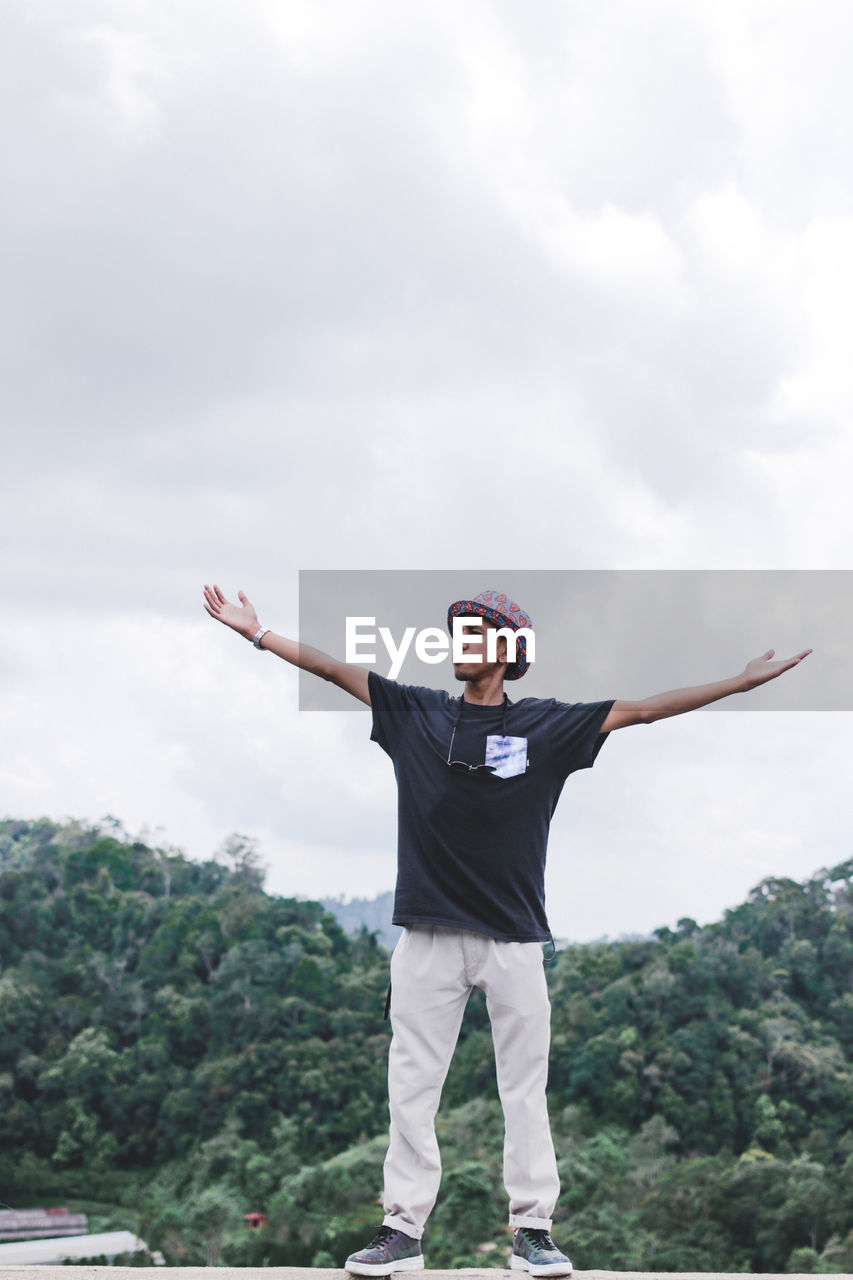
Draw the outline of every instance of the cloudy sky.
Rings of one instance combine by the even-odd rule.
[[[394,796],[391,763],[369,739],[369,712],[299,712],[297,673],[213,622],[200,607],[203,582],[249,593],[265,626],[296,634],[299,570],[471,570],[471,591],[514,584],[527,570],[845,570],[851,567],[853,255],[853,9],[842,0],[474,0],[413,4],[391,0],[42,0],[5,6],[0,31],[3,197],[0,214],[3,434],[0,814],[17,817],[120,817],[129,831],[206,858],[235,830],[257,838],[275,893],[373,895],[394,885]],[[850,856],[851,712],[704,713],[612,735],[594,768],[569,780],[552,832],[548,900],[554,933],[579,939],[644,931],[687,915],[711,921],[766,875],[804,876]],[[556,697],[644,696],[654,689],[569,687]],[[728,650],[715,670],[695,670],[696,682],[731,674]],[[610,611],[601,628],[632,628]]]

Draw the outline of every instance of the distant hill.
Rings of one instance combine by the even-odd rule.
[[[379,943],[392,952],[402,928],[392,925],[394,893],[390,890],[371,898],[347,898],[343,895],[318,899],[322,906],[333,915],[346,932],[355,935],[364,927],[370,932],[376,932]],[[573,946],[648,941],[654,940],[654,934],[632,932],[622,934],[615,938],[603,936],[585,944],[563,937],[555,937],[557,951]]]
[[[321,905],[334,915],[341,927],[351,934],[357,934],[363,925],[369,932],[377,932],[379,944],[392,951],[400,933],[400,927],[392,924],[394,894],[391,890],[371,898],[353,898],[348,900],[343,896],[320,899]]]

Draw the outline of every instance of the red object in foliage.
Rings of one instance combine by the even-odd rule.
[[[250,1212],[244,1215],[250,1229],[255,1229],[267,1225],[267,1218],[266,1214],[258,1212]]]

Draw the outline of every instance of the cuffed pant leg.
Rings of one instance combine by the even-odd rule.
[[[433,1123],[471,987],[466,979],[459,931],[429,926],[407,927],[396,945],[391,964],[391,1020],[393,1034],[389,1052],[388,1082],[390,1115],[389,1146],[384,1167],[384,1224],[419,1239],[438,1192],[442,1165]]]
[[[498,1087],[505,1119],[504,1180],[510,1203],[510,1225],[550,1230],[560,1184],[551,1134],[546,1099],[550,1037],[550,1005],[539,943],[494,943],[478,984],[485,990],[495,1049]]]

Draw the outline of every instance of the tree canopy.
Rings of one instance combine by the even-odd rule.
[[[103,1221],[136,1228],[173,1263],[336,1264],[376,1226],[387,1123],[386,1060],[390,1027],[383,1017],[389,958],[372,931],[349,933],[318,903],[268,895],[256,846],[234,835],[215,857],[201,863],[128,837],[118,825],[9,821],[0,827],[0,1199],[18,1205],[56,1197],[100,1202]],[[803,882],[767,878],[720,921],[702,928],[687,918],[647,939],[569,946],[548,969],[553,1011],[549,1094],[563,1190],[554,1231],[579,1268],[757,1271],[853,1270],[853,859]],[[502,1127],[485,1002],[473,993],[438,1115],[446,1175],[427,1239],[430,1265],[505,1265],[507,1242],[501,1172]],[[250,1232],[244,1214],[264,1211],[269,1224]]]

